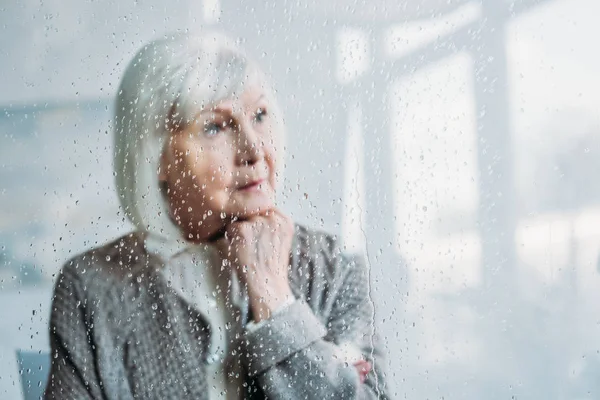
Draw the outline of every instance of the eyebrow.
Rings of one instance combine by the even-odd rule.
[[[227,107],[215,106],[214,108],[206,109],[201,112],[201,113],[210,112],[231,112],[231,107]],[[255,105],[259,102],[264,98],[267,96],[263,93],[251,104]]]

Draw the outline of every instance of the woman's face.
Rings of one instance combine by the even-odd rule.
[[[273,120],[265,92],[257,86],[248,86],[238,98],[227,99],[206,108],[197,115],[195,120],[184,128],[173,132],[165,148],[161,161],[159,179],[167,183],[170,213],[189,240],[197,242],[205,241],[223,229],[228,221],[235,217],[246,219],[274,207],[277,153],[280,149],[281,132],[277,131],[279,125]]]

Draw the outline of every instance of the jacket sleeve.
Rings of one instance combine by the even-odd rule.
[[[85,317],[86,302],[80,282],[72,268],[74,262],[69,262],[61,271],[55,285],[50,318],[50,328],[51,364],[49,376],[44,396],[45,399],[102,399],[102,393],[95,367],[94,352],[91,337],[91,328]]]
[[[257,329],[246,332],[246,368],[250,376],[257,380],[266,397],[273,399],[308,399],[316,398],[351,399],[388,399],[384,383],[384,360],[378,336],[374,331],[373,305],[369,293],[369,284],[367,270],[362,258],[342,258],[338,285],[332,285],[334,299],[330,314],[325,327],[305,301],[299,299],[280,313],[276,314]],[[340,356],[341,348],[350,346],[357,349],[373,367],[365,382],[361,384],[359,371]]]

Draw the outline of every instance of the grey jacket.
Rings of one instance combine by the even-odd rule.
[[[141,235],[134,232],[113,242],[76,256],[63,266],[55,286],[50,328],[52,366],[45,394],[45,399],[207,399],[209,392],[204,374],[210,327],[202,315],[177,295],[159,272],[162,264],[157,257],[146,252]],[[291,254],[290,284],[297,301],[254,331],[245,331],[236,346],[246,375],[246,399],[387,399],[382,348],[373,326],[373,305],[369,295],[368,272],[362,259],[343,255],[334,237],[296,225]],[[353,342],[374,366],[363,384],[355,368],[336,357],[336,345],[348,341]],[[240,316],[246,321],[252,318],[247,310],[240,310]]]

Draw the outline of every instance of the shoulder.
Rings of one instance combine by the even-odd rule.
[[[54,285],[53,306],[52,314],[55,321],[60,321],[67,326],[72,316],[80,315],[99,329],[109,328],[114,324],[120,325],[114,331],[118,333],[127,329],[130,324],[122,321],[130,321],[134,311],[136,300],[143,296],[142,276],[146,280],[150,276],[148,267],[153,266],[144,249],[141,235],[134,232],[121,237],[76,255],[67,261],[62,267]]]
[[[98,278],[102,278],[111,281],[119,281],[131,276],[132,272],[140,269],[143,265],[147,265],[147,255],[144,248],[142,235],[136,232],[132,232],[118,238],[78,254],[67,261],[62,268],[61,273],[70,275],[87,283],[91,280]]]
[[[322,230],[311,228],[301,224],[295,223],[295,232],[292,251],[295,251],[299,256],[308,258],[314,261],[319,259],[323,264],[332,265],[339,263],[352,263],[362,259],[362,255],[350,253],[345,250],[343,245],[337,235],[332,234]]]
[[[294,280],[298,282],[303,282],[320,290],[339,288],[349,281],[354,281],[361,278],[366,268],[362,254],[351,254],[345,251],[342,243],[338,236],[321,230],[310,228],[301,224],[295,224],[295,234],[292,246],[292,253]]]
[[[299,223],[295,223],[294,228],[295,232],[294,237],[299,251],[311,253],[322,253],[323,255],[332,256],[336,255],[340,250],[339,242],[337,236],[321,230],[315,229]]]
[[[149,257],[145,251],[141,234],[133,232],[78,254],[64,263],[55,284],[55,296],[76,294],[83,300],[90,300],[96,303],[104,298],[109,298],[111,302],[126,295],[135,295],[132,291],[139,292],[139,285],[134,285],[133,282],[139,282],[139,276],[147,276],[147,272],[153,264],[153,260]]]

